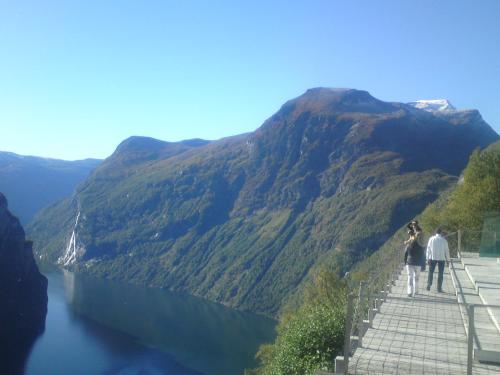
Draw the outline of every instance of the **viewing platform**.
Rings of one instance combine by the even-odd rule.
[[[500,374],[500,280],[500,265],[496,258],[481,258],[472,254],[462,254],[461,259],[453,259],[449,268],[445,267],[443,294],[436,291],[437,277],[437,268],[434,275],[434,282],[430,291],[426,290],[428,271],[420,272],[419,293],[414,297],[408,297],[406,289],[406,269],[402,270],[391,289],[385,296],[383,304],[375,302],[374,316],[362,339],[361,347],[354,348],[359,340],[353,336],[353,353],[348,363],[348,371],[345,373],[343,357],[338,357],[339,362],[335,373],[362,374],[437,374],[441,375],[470,374]],[[473,335],[468,337],[469,326]],[[474,317],[469,323],[469,316]]]

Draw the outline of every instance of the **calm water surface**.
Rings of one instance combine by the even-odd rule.
[[[255,367],[254,356],[260,344],[274,340],[275,322],[257,315],[241,312],[191,296],[175,294],[161,290],[128,285],[57,270],[44,272],[49,281],[48,291],[49,301],[45,332],[35,344],[26,367],[26,375],[58,375],[75,374],[90,375],[95,374],[146,375],[150,374],[223,375],[242,374],[244,368]]]

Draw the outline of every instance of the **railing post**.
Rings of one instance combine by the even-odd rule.
[[[374,306],[375,300],[373,299],[373,295],[370,295],[368,300],[369,304],[368,316],[369,326],[371,328],[373,328],[373,321],[375,314],[376,310]]]
[[[475,332],[474,319],[474,304],[472,304],[467,307],[468,313],[468,337],[467,335],[468,343],[468,347],[467,368],[467,375],[472,375],[473,361],[473,341]]]
[[[362,347],[362,339],[364,335],[364,326],[363,322],[364,320],[363,316],[364,304],[365,293],[366,283],[365,281],[361,281],[360,284],[359,292],[358,313],[358,343],[359,347]]]
[[[381,289],[380,295],[382,302],[386,302],[388,292],[387,289],[387,285],[382,291]]]
[[[349,358],[351,354],[351,341],[350,341],[352,325],[353,313],[353,304],[354,296],[350,293],[348,296],[347,305],[346,320],[345,324],[344,345],[344,374],[348,375],[348,370]]]
[[[462,233],[461,229],[458,229],[458,235],[457,233],[458,239],[458,257],[461,258],[462,246],[461,242],[462,238]]]

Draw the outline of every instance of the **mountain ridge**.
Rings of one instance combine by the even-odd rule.
[[[10,210],[19,217],[23,225],[27,224],[38,210],[47,205],[72,194],[75,187],[86,178],[93,169],[100,164],[101,160],[91,158],[82,160],[68,161],[58,159],[19,155],[11,152],[0,152],[0,190],[8,197]]]

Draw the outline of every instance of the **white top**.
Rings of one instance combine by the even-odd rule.
[[[445,260],[450,261],[450,256],[449,249],[447,240],[439,234],[436,234],[430,238],[427,245],[426,256],[426,260],[434,260],[443,261]]]

